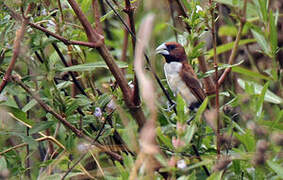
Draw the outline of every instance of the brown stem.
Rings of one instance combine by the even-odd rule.
[[[211,76],[210,76],[203,78],[205,91],[207,95],[211,95],[215,93],[216,89],[215,84],[212,79]],[[199,67],[199,69],[203,72],[201,73],[206,73],[208,69],[205,59],[203,55],[202,55],[198,57]]]
[[[10,78],[10,77],[15,65],[20,52],[21,44],[22,39],[23,41],[25,30],[26,32],[26,27],[29,20],[28,18],[23,17],[21,27],[20,29],[16,31],[16,35],[13,46],[13,53],[10,64],[9,65],[6,71],[2,81],[0,85],[0,93],[2,92],[5,87],[7,83]],[[25,14],[28,14],[31,8],[31,4],[30,3],[27,9]],[[18,17],[20,16],[16,16],[14,17]]]
[[[94,12],[95,24],[95,28],[97,33],[101,35],[103,35],[103,31],[102,26],[100,20],[100,13],[98,9],[99,3],[98,5],[98,0],[92,0],[92,7]]]
[[[215,23],[215,15],[213,1],[211,0],[209,0],[209,3],[211,7],[210,14],[211,12],[211,24],[212,28],[211,30],[213,42],[213,47],[214,57],[213,55],[215,73],[215,81],[216,87],[215,92],[216,96],[215,99],[216,113],[217,111],[216,117],[217,115],[216,119],[217,129],[216,129],[217,147],[217,153],[219,158],[220,156],[221,147],[220,142],[220,127],[219,106],[219,86],[217,82],[218,78],[218,63],[216,51],[217,42],[216,41]]]
[[[140,128],[142,127],[145,121],[145,117],[143,112],[140,106],[135,106],[132,102],[132,96],[133,96],[130,88],[121,70],[117,65],[113,57],[110,53],[105,44],[101,42],[101,45],[96,48],[104,60],[115,78],[121,89],[123,93],[123,97],[125,102],[127,106],[130,110],[130,112],[137,122]],[[93,30],[84,13],[83,13],[78,5],[75,0],[68,0],[69,3],[73,9],[85,30],[86,33],[88,37],[89,42],[93,42],[94,43],[100,40],[101,40],[101,35],[99,35]]]
[[[57,39],[62,42],[66,45],[79,45],[88,47],[93,48],[95,48],[101,44],[101,41],[95,42],[86,42],[73,40],[69,40],[57,34],[50,31],[43,27],[42,27],[39,25],[29,22],[28,24],[32,27],[41,31]]]
[[[196,158],[200,161],[202,161],[202,159],[198,151],[196,146],[193,144],[192,145],[193,150],[196,155]],[[207,167],[204,165],[202,167],[204,170],[207,176],[210,176],[210,174]]]
[[[234,45],[230,56],[228,62],[228,64],[232,65],[234,62],[238,48],[241,37],[241,32],[242,34],[243,27],[246,21],[246,14],[247,0],[244,0],[243,12],[241,14],[240,23],[238,31]],[[232,68],[230,67],[226,69],[225,69],[224,73],[221,76],[218,81],[218,85],[221,86],[225,79],[227,75],[228,75]]]
[[[82,94],[88,97],[87,93],[84,90],[84,89],[77,80],[75,74],[72,72],[70,71],[68,72],[77,88],[79,89]],[[52,45],[55,50],[60,58],[62,62],[65,66],[65,67],[69,67],[69,65],[68,65],[66,60],[56,43],[53,42]]]
[[[130,0],[125,0],[125,7],[124,11],[128,16],[129,23],[131,32],[135,35],[136,35],[135,27],[134,14],[134,9],[131,5],[131,4]],[[135,72],[134,80],[133,85],[134,83],[133,101],[134,105],[139,106],[140,104],[140,97],[138,81]],[[133,51],[134,52],[135,52],[136,40],[137,39],[133,37],[135,36],[131,36]]]
[[[103,28],[107,39],[112,40],[113,40],[113,37],[110,30],[111,30],[111,26],[107,17],[104,21],[104,26],[105,24],[104,28]],[[105,8],[103,0],[99,0],[100,10],[101,10],[101,14],[104,15],[107,13],[106,10],[106,8]]]
[[[146,53],[144,53],[144,56],[146,60],[148,67],[151,72],[156,80],[170,104],[170,106],[172,106],[175,113],[177,113],[176,107],[175,104],[171,98],[169,94],[163,85],[161,81],[154,70],[152,68],[151,63]],[[131,36],[135,38],[136,39],[135,35],[132,32],[128,26],[126,22],[124,22],[124,21],[115,9],[108,1],[109,0],[105,0],[106,2],[109,6],[114,12],[122,23]]]
[[[170,15],[173,23],[173,26],[176,28],[176,22],[174,16],[174,15],[173,0],[168,0],[169,4],[170,11]],[[178,41],[178,37],[176,29],[175,29],[173,29],[176,41],[177,43]]]
[[[63,23],[64,21],[64,17],[62,8],[61,1],[59,0],[57,0],[57,5],[58,3],[59,10],[61,14],[61,19]]]
[[[121,58],[121,61],[126,61],[127,57],[128,42],[128,38],[129,34],[127,30],[125,28],[124,30],[124,35],[123,46]]]
[[[119,155],[115,153],[110,151],[104,146],[96,142],[95,141],[94,143],[92,139],[87,136],[82,132],[72,125],[64,118],[59,114],[56,112],[42,100],[40,98],[35,92],[31,90],[31,88],[24,84],[21,80],[20,76],[18,75],[14,75],[13,77],[12,75],[12,80],[21,86],[26,92],[32,96],[45,111],[50,113],[51,114],[63,124],[66,128],[71,130],[73,132],[79,137],[81,137],[88,141],[88,142],[93,142],[93,144],[94,145],[98,148],[101,150],[99,151],[105,152],[116,160],[121,161],[122,159],[123,158]]]

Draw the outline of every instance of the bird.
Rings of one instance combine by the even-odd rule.
[[[197,77],[192,67],[188,62],[187,55],[186,55],[184,47],[180,44],[176,42],[167,42],[160,45],[156,48],[156,53],[164,56],[166,62],[164,65],[164,71],[169,87],[175,95],[180,94],[183,99],[184,99],[186,103],[188,108],[193,111],[197,110],[206,97],[206,95],[203,89],[200,81]]]

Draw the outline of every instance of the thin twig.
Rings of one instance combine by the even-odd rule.
[[[193,143],[192,146],[194,153],[195,151],[196,157],[199,161],[203,161],[202,160],[198,151],[195,145]],[[210,176],[210,174],[207,167],[204,165],[202,166],[207,176]]]
[[[10,64],[9,65],[6,71],[2,81],[0,85],[0,93],[2,92],[10,78],[12,72],[16,63],[18,57],[20,53],[21,44],[23,37],[24,39],[24,34],[26,30],[26,27],[28,23],[29,19],[24,17],[22,20],[21,28],[20,29],[16,31],[16,35],[13,46],[13,53]],[[31,4],[30,3],[26,11],[26,14],[28,14],[31,8]],[[20,16],[16,16],[14,17],[18,17]]]
[[[220,119],[219,114],[220,116],[219,110],[220,112],[219,105],[219,86],[217,82],[218,78],[218,62],[217,58],[216,49],[217,44],[216,39],[215,21],[215,11],[214,13],[215,8],[212,0],[209,0],[209,3],[211,7],[210,11],[211,15],[211,30],[213,42],[213,50],[214,54],[213,59],[214,63],[215,75],[215,82],[216,86],[215,93],[216,95],[215,100],[216,116],[216,123],[217,127],[216,131],[217,147],[217,152],[219,158],[220,156],[220,147],[221,149],[220,140]]]
[[[15,75],[13,77],[12,75],[12,80],[18,84],[29,94],[34,98],[43,109],[51,114],[55,117],[69,129],[73,131],[78,137],[82,137],[82,132],[77,129],[77,128],[72,125],[64,118],[61,115],[56,112],[42,100],[40,98],[36,93],[31,90],[31,88],[26,85],[22,82],[20,77]]]
[[[88,151],[86,151],[86,152],[82,154],[76,162],[68,169],[64,175],[63,174],[62,180],[65,179],[68,174],[80,163],[87,154]],[[92,144],[98,140],[98,139],[101,135],[107,121],[109,121],[110,118],[111,120],[112,115],[114,111],[108,115],[104,121],[103,124],[98,133],[94,139]]]
[[[37,29],[57,39],[62,42],[66,45],[79,45],[88,47],[93,48],[95,48],[101,44],[101,42],[100,41],[95,43],[90,42],[86,42],[73,40],[69,40],[57,34],[52,32],[41,26],[34,23],[29,22],[28,24],[33,28]]]
[[[56,144],[60,147],[64,149],[65,149],[64,145],[63,147],[60,146],[62,146],[60,143],[59,145],[57,141],[54,141],[54,138],[49,136],[45,136],[37,139],[34,140],[38,142],[44,141],[46,140],[51,141]],[[28,145],[27,143],[24,143],[17,145],[7,149],[1,152],[0,151],[0,155],[2,155],[10,151],[18,148],[23,147]]]
[[[158,84],[162,90],[164,94],[169,102],[172,107],[173,105],[173,109],[176,114],[177,112],[175,105],[175,104],[171,98],[169,94],[161,82],[161,81],[154,70],[153,70],[149,59],[146,53],[144,51],[144,56],[147,62],[148,67],[151,72],[156,80]],[[115,9],[109,2],[108,0],[105,0],[106,2],[116,15],[118,18],[122,23],[126,29],[130,34],[132,37],[136,39],[136,37],[133,33],[128,26],[126,22],[124,22],[124,21]]]
[[[246,14],[247,0],[244,0],[244,4],[240,19],[240,23],[238,31],[234,45],[230,56],[228,62],[228,64],[232,65],[234,62],[238,48],[241,37],[242,31],[243,31],[243,27],[246,21]],[[218,85],[221,86],[225,79],[227,75],[228,75],[232,68],[230,67],[228,67],[221,76],[218,81]]]
[[[184,18],[188,18],[188,16],[185,9],[184,8],[180,1],[181,0],[176,0],[176,2],[180,10],[181,14]],[[185,22],[185,27],[190,34],[191,28],[191,27],[186,23]]]
[[[100,20],[100,13],[98,7],[98,0],[92,0],[92,8],[94,12],[95,26],[95,28],[98,34],[99,33],[101,35],[103,35],[103,31],[102,26]]]
[[[174,28],[176,28],[176,22],[174,16],[174,15],[173,0],[168,0],[169,4],[170,11],[170,15],[173,23]],[[177,31],[178,30],[174,29],[173,30],[175,36],[176,42],[178,42],[178,38]]]
[[[134,12],[134,7],[131,6],[131,4],[130,0],[125,0],[125,7],[124,11],[128,16],[129,23],[131,31],[135,36],[136,34],[135,29]],[[141,102],[140,101],[139,85],[138,82],[137,77],[135,72],[134,74],[134,80],[133,84],[134,86],[133,99],[133,103],[137,106],[139,106]],[[132,36],[131,36],[133,52],[135,53],[136,39]]]
[[[113,37],[110,30],[111,30],[110,28],[111,26],[107,17],[104,21],[104,26],[105,24],[104,28],[103,28],[107,39],[112,40],[113,40]],[[103,0],[99,0],[100,10],[101,10],[101,14],[103,17],[106,13],[106,10],[104,5]]]
[[[68,72],[70,76],[71,76],[74,83],[79,90],[82,94],[88,97],[88,96],[84,90],[84,89],[77,80],[76,77],[73,72],[70,71]],[[65,67],[69,67],[69,65],[68,65],[66,60],[64,56],[60,50],[55,42],[53,42],[52,45],[60,58],[63,63]]]
[[[133,96],[132,92],[125,77],[124,76],[121,69],[117,66],[113,57],[106,46],[102,41],[101,45],[96,48],[99,53],[106,63],[109,68],[109,69],[115,78],[122,91],[124,100],[127,106],[130,110],[130,112],[133,117],[137,122],[139,126],[139,128],[141,128],[145,122],[145,117],[141,107],[139,106],[135,106],[135,105],[132,100]],[[89,42],[91,42],[95,43],[95,42],[103,40],[103,37],[95,32],[87,19],[86,15],[84,14],[75,0],[68,0],[69,3],[76,14],[81,23],[84,28],[88,38]]]
[[[87,136],[82,132],[77,129],[76,127],[71,124],[64,118],[59,114],[56,112],[49,106],[29,87],[22,82],[20,76],[18,75],[14,75],[13,77],[12,75],[12,80],[21,86],[26,92],[32,96],[45,111],[50,113],[51,114],[63,124],[66,128],[71,130],[73,132],[79,137],[83,138],[88,141],[91,142],[93,142],[93,140]],[[96,142],[93,144],[102,151],[106,153],[112,157],[116,160],[121,161],[122,159],[122,157],[116,153],[109,151],[107,148],[100,144]]]

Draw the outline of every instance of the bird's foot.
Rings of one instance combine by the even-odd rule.
[[[174,108],[175,106],[176,108],[176,102],[172,101],[174,103],[170,103],[168,100],[167,102],[167,107],[166,111],[170,111],[169,112],[173,110]]]
[[[191,121],[195,118],[195,115],[194,115],[190,116],[191,117],[187,120],[187,124],[190,125]]]

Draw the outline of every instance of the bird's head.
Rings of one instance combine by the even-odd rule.
[[[167,42],[162,44],[156,48],[156,53],[160,54],[164,56],[167,63],[174,62],[181,62],[186,60],[187,59],[185,51],[182,45],[176,42]]]

